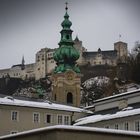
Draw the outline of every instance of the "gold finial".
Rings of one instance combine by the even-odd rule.
[[[68,2],[64,3],[66,4],[66,8],[65,6],[66,12],[68,9],[67,5],[68,7]]]

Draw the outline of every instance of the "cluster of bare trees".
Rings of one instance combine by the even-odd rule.
[[[134,48],[132,49],[131,53],[129,53],[128,61],[129,75],[129,79],[130,79],[134,82],[140,84],[140,42],[137,41],[135,44]]]

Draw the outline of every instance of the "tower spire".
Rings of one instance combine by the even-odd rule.
[[[24,65],[25,64],[24,55],[22,57],[22,65]]]
[[[65,3],[66,5],[65,9],[67,13],[68,7],[68,2]]]
[[[25,63],[24,56],[23,54],[22,59],[21,69],[24,70],[25,66]]]
[[[61,33],[61,38],[59,44],[59,48],[55,51],[54,55],[54,59],[57,63],[57,66],[54,72],[57,73],[61,73],[71,69],[72,70],[76,72],[76,73],[80,73],[80,69],[74,64],[76,64],[76,60],[78,59],[80,55],[78,51],[73,47],[74,43],[73,39],[72,38],[72,33],[73,31],[71,29],[72,22],[69,20],[69,16],[67,12],[68,9],[67,4],[68,4],[66,1],[65,5],[66,4],[65,10],[66,8],[66,13],[65,13],[63,22],[61,23],[62,29],[60,33]]]

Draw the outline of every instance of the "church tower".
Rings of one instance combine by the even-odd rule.
[[[55,51],[54,56],[54,60],[55,60],[57,65],[52,76],[52,86],[53,90],[52,95],[53,100],[59,103],[66,104],[79,107],[80,105],[80,92],[81,76],[79,67],[76,66],[76,61],[78,60],[79,56],[79,52],[73,47],[74,43],[72,39],[72,32],[73,32],[70,28],[72,24],[73,23],[69,20],[69,16],[67,12],[68,11],[67,2],[65,10],[66,10],[64,17],[64,21],[61,23],[62,29],[60,33],[61,33],[61,39],[59,43],[59,48]]]
[[[26,69],[25,68],[25,63],[24,56],[22,56],[21,69],[22,70]]]

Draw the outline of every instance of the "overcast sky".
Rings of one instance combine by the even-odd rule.
[[[21,63],[22,56],[24,55],[26,64],[35,62],[35,56],[36,52],[45,47],[54,48],[58,47],[58,43],[60,40],[61,23],[65,12],[65,4],[66,0],[0,0],[0,69],[7,68],[11,67],[12,65]],[[69,9],[68,12],[70,16],[70,20],[72,21],[73,39],[78,35],[79,39],[83,41],[83,45],[90,51],[96,51],[99,47],[103,50],[113,50],[113,43],[119,40],[119,34],[122,34],[121,40],[128,43],[129,50],[134,46],[134,42],[140,39],[140,0],[67,0]]]

